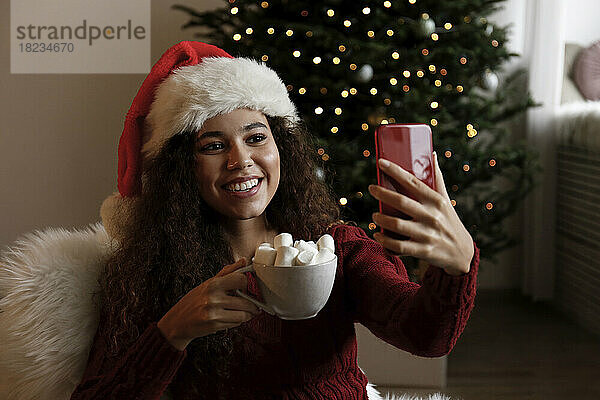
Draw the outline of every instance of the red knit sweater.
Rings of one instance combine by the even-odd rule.
[[[244,339],[234,349],[237,362],[229,384],[232,393],[225,398],[259,399],[273,396],[285,399],[367,399],[366,386],[367,378],[357,366],[357,350],[354,323],[359,322],[384,341],[413,354],[426,357],[439,357],[449,353],[464,329],[474,304],[480,250],[476,246],[469,273],[453,277],[437,266],[429,266],[421,285],[410,282],[402,261],[388,252],[381,244],[369,238],[360,227],[338,224],[329,230],[335,241],[338,264],[334,286],[327,304],[317,316],[309,320],[288,321],[263,313],[238,327]],[[173,379],[187,354],[187,350],[178,351],[164,338],[155,323],[150,324],[122,359],[115,363],[107,361],[101,338],[95,336],[85,374],[70,399],[159,399]],[[248,292],[258,296],[258,289],[253,274],[249,274]]]

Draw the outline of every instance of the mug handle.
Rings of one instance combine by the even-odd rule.
[[[276,315],[276,314],[271,307],[244,293],[238,289],[236,289],[236,294],[241,297],[247,299],[258,307],[271,315]],[[243,273],[248,272],[255,272],[253,264],[240,269],[236,270],[235,272]]]

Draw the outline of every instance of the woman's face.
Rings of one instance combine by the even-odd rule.
[[[249,219],[262,215],[277,190],[280,177],[280,161],[278,149],[266,118],[261,112],[243,108],[208,119],[197,134],[196,147],[196,175],[198,179],[202,198],[215,210],[226,217],[236,219]],[[242,178],[246,188],[240,182],[238,188],[229,185],[238,178]]]

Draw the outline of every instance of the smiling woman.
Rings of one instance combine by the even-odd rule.
[[[251,59],[233,58],[221,49],[198,42],[182,42],[169,49],[153,67],[130,107],[119,145],[118,192],[108,197],[101,206],[102,225],[74,240],[75,233],[45,233],[25,243],[28,252],[15,250],[0,270],[0,282],[8,294],[0,304],[8,312],[0,313],[0,338],[12,346],[15,359],[38,349],[30,368],[14,369],[24,362],[0,364],[0,368],[13,368],[13,393],[33,393],[30,382],[35,381],[37,390],[43,387],[35,360],[45,360],[45,385],[58,386],[73,399],[172,398],[179,399],[381,399],[358,365],[354,322],[360,322],[386,342],[419,356],[438,357],[450,352],[468,320],[474,302],[479,252],[473,242],[474,253],[465,272],[454,276],[433,265],[426,273],[422,286],[410,281],[402,261],[356,226],[340,220],[340,209],[330,188],[314,174],[320,162],[315,141],[297,115],[284,84],[272,69]],[[290,321],[259,311],[253,303],[235,294],[238,289],[260,299],[261,294],[253,274],[240,272],[260,243],[271,242],[282,231],[309,242],[329,233],[333,239],[337,258],[335,281],[328,302],[315,318]],[[70,314],[43,331],[53,336],[47,343],[61,343],[62,349],[39,345],[37,328],[59,304]],[[95,336],[67,340],[81,330],[77,324],[93,309],[99,312]],[[20,282],[16,277],[35,275],[35,284]],[[42,288],[34,296],[21,287]],[[23,338],[36,338],[31,346],[23,346]],[[81,281],[98,282],[100,287],[82,285]],[[70,277],[72,269],[88,277]],[[30,314],[20,308],[32,303]],[[62,299],[58,293],[76,293]],[[19,320],[33,313],[32,320]],[[66,321],[77,321],[65,329]]]

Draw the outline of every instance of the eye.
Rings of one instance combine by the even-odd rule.
[[[201,148],[200,151],[208,151],[219,150],[219,148],[215,148],[214,146],[223,145],[219,142],[214,142]]]
[[[266,136],[262,134],[256,134],[258,135],[254,135],[249,139],[252,139],[256,138],[261,139],[257,141],[263,141],[267,139],[267,136]]]

